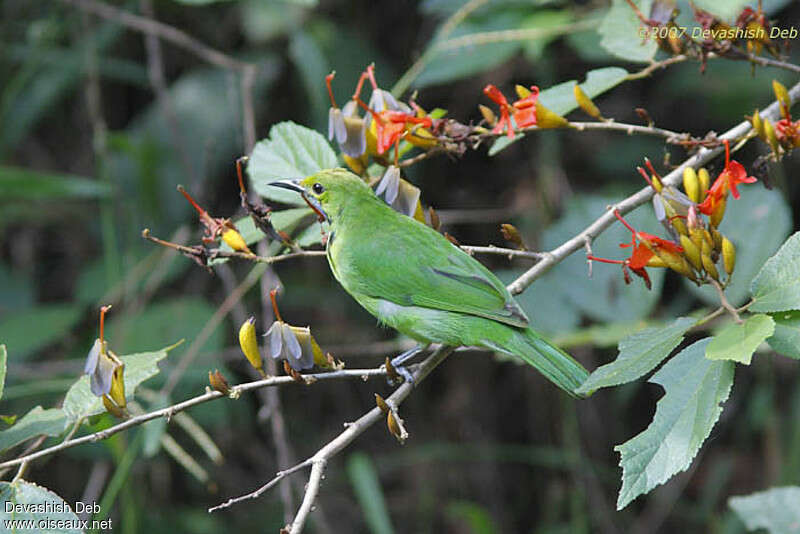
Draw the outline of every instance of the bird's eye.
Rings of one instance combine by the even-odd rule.
[[[315,183],[312,187],[312,191],[317,195],[318,195],[322,194],[325,190],[325,188],[319,183]]]

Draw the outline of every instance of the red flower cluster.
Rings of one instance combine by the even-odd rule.
[[[539,93],[538,87],[532,85],[529,94],[510,104],[501,91],[494,84],[489,84],[483,89],[484,94],[497,104],[500,108],[500,119],[494,127],[492,133],[501,133],[505,129],[509,138],[513,140],[515,133],[515,128],[522,128],[537,125],[536,105]],[[513,124],[511,119],[513,116]]]
[[[752,183],[757,181],[756,177],[748,176],[747,172],[741,164],[734,160],[730,160],[730,152],[729,143],[726,139],[725,143],[726,155],[726,163],[724,168],[707,192],[706,197],[702,203],[698,204],[698,211],[706,215],[712,215],[720,205],[724,203],[730,190],[736,200],[741,197],[737,188],[737,184],[742,183]]]

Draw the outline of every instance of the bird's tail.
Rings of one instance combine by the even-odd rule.
[[[577,398],[581,397],[574,391],[587,379],[589,372],[582,365],[565,352],[538,335],[535,331],[529,328],[521,329],[509,327],[513,334],[502,344],[493,343],[487,344],[491,349],[518,357],[528,364],[534,367],[552,382],[568,393]]]

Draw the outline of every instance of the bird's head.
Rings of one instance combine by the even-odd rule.
[[[345,203],[374,197],[372,190],[361,178],[343,168],[324,170],[300,180],[283,180],[270,183],[269,185],[283,188],[298,192],[317,215],[322,219],[330,221],[329,214],[338,213]]]

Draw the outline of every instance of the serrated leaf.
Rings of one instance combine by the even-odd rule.
[[[787,486],[785,487],[777,487],[745,496],[733,496],[728,501],[728,505],[746,526],[748,530],[765,529],[772,534],[784,534],[800,532],[800,486]]]
[[[617,67],[607,67],[588,71],[586,80],[579,86],[589,98],[594,98],[623,82],[628,75],[627,70]],[[552,111],[563,116],[578,108],[574,93],[575,79],[555,85],[542,91],[541,90],[538,101]],[[525,137],[524,135],[516,135],[513,140],[505,136],[498,138],[489,150],[488,155],[493,156],[513,143]]]
[[[593,371],[584,383],[575,392],[579,394],[587,394],[600,388],[613,386],[626,383],[637,379],[653,369],[671,353],[682,341],[685,333],[696,323],[696,319],[682,317],[675,320],[671,325],[661,328],[657,327],[649,328],[631,335],[622,340],[619,344],[619,354],[613,362],[602,366]]]
[[[657,50],[657,43],[651,39],[643,39],[640,35],[641,22],[632,8],[625,0],[612,0],[612,5],[599,27],[598,31],[602,37],[601,45],[612,54],[620,58],[633,62],[639,62],[644,63],[652,60]],[[652,4],[652,0],[634,0],[643,14],[648,15]]]
[[[790,311],[770,314],[775,323],[775,327],[773,335],[767,339],[767,343],[777,352],[785,356],[796,359],[800,359],[800,311]]]
[[[125,366],[124,375],[125,392],[128,402],[133,400],[136,388],[144,381],[159,373],[158,362],[165,358],[170,350],[178,344],[157,351],[127,355],[119,357]],[[94,395],[90,390],[88,376],[84,375],[69,389],[63,403],[63,410],[69,421],[74,422],[82,418],[105,412],[101,398]]]
[[[0,525],[4,526],[5,531],[11,533],[26,533],[35,532],[43,534],[76,534],[84,532],[80,527],[81,523],[68,504],[59,496],[50,490],[19,478],[13,482],[0,482],[0,500],[5,504],[0,510]],[[24,524],[30,521],[36,528],[17,526],[12,526],[11,520],[16,520],[16,525]],[[6,511],[6,507],[12,504],[21,506],[13,506],[10,511]],[[44,525],[39,521],[45,521]]]
[[[6,376],[7,368],[7,350],[4,344],[0,346],[0,399],[2,399]]]
[[[53,436],[59,435],[65,430],[67,423],[67,419],[62,409],[58,408],[44,409],[40,406],[36,406],[20,419],[14,425],[0,433],[0,451],[4,451],[29,439],[40,435]]]
[[[619,266],[594,263],[591,279],[584,254],[577,253],[568,257],[555,269],[549,273],[550,289],[560,295],[582,313],[600,322],[623,322],[641,319],[648,315],[658,300],[664,278],[664,269],[652,269],[648,271],[652,280],[652,290],[648,290],[638,278],[628,285],[624,283],[623,274]],[[612,197],[589,195],[577,195],[571,199],[563,216],[543,233],[542,242],[545,250],[554,248],[581,231],[607,210],[607,206],[617,201]],[[630,255],[630,250],[620,249],[619,244],[630,241],[630,232],[620,224],[614,224],[592,242],[594,256],[622,259]],[[625,217],[638,230],[653,233],[659,233],[658,223],[646,209],[638,209]]]
[[[324,169],[339,167],[336,155],[323,135],[309,128],[288,121],[276,124],[270,129],[269,138],[258,142],[251,155],[247,167],[247,173],[256,192],[263,197],[272,201],[291,205],[306,206],[299,194],[284,189],[268,186],[270,182],[286,179],[301,179]]]
[[[751,282],[768,258],[777,251],[792,228],[791,212],[787,203],[782,194],[776,190],[768,190],[756,184],[741,189],[741,199],[729,198],[724,219],[720,226],[720,230],[736,247],[736,266],[730,283],[725,290],[728,300],[735,306],[741,305],[749,297]],[[719,297],[714,288],[708,285],[700,287],[684,278],[684,286],[706,303],[713,306],[719,306]],[[761,312],[770,310],[760,309],[754,305],[749,310]]]
[[[691,345],[672,358],[649,381],[661,385],[667,393],[658,401],[653,422],[642,432],[614,449],[621,454],[620,465],[623,469],[622,484],[617,503],[617,509],[621,510],[638,496],[646,493],[688,467],[720,416],[722,409],[720,405],[727,399],[732,385],[735,365],[728,361],[713,361],[703,357],[710,338],[705,338]]]
[[[0,198],[4,202],[16,200],[54,200],[66,198],[98,198],[107,197],[111,191],[109,184],[83,177],[56,173],[47,173],[18,167],[0,166]]]
[[[775,255],[768,259],[752,282],[751,291],[755,301],[749,309],[758,312],[773,312],[800,309],[800,231],[788,238]]]
[[[773,334],[776,325],[770,316],[763,314],[758,314],[748,318],[741,324],[733,323],[729,325],[713,337],[706,350],[706,358],[713,360],[729,360],[749,365],[753,354],[760,344]]]
[[[38,350],[60,339],[80,320],[83,310],[82,305],[70,304],[43,304],[6,316],[0,323],[0,338],[12,352],[16,358],[23,359]]]

